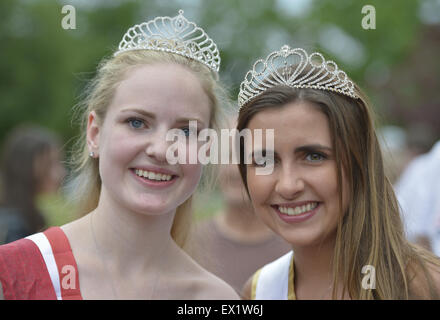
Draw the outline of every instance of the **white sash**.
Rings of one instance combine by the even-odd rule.
[[[58,300],[62,300],[60,284],[59,274],[57,266],[53,252],[49,241],[44,233],[40,232],[26,237],[28,239],[34,242],[37,246],[44,260],[47,269],[49,274]]]
[[[255,293],[255,300],[287,300],[289,292],[289,272],[292,259],[293,251],[291,251],[274,261],[264,266],[260,269],[256,284]]]

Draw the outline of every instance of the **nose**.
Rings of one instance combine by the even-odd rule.
[[[166,139],[166,134],[160,131],[155,132],[151,134],[149,138],[145,147],[145,152],[149,158],[153,159],[159,163],[166,163],[167,161],[166,155],[168,147],[169,147],[169,143]]]
[[[305,185],[303,178],[301,174],[301,170],[298,168],[290,166],[285,166],[280,172],[275,188],[275,191],[285,199],[290,200],[296,198],[304,191]]]

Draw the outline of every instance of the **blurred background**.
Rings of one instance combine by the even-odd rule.
[[[78,125],[72,121],[72,110],[88,80],[93,77],[98,63],[104,57],[112,54],[127,29],[133,25],[161,15],[175,16],[183,8],[186,17],[204,28],[220,49],[222,62],[220,73],[221,79],[230,91],[232,99],[237,97],[239,85],[254,61],[287,44],[321,52],[338,63],[369,95],[379,116],[377,125],[381,128],[384,144],[388,150],[387,163],[391,177],[394,182],[410,159],[418,154],[427,152],[440,136],[440,0],[360,0],[221,0],[146,0],[142,1],[82,0],[59,1],[51,0],[1,0],[0,5],[0,150],[2,150],[8,133],[19,125],[30,124],[42,126],[58,135],[61,142],[62,161],[68,160],[70,147],[78,133]],[[50,225],[64,223],[73,218],[63,201],[63,196],[58,193],[43,198],[38,204]],[[197,217],[202,218],[209,216],[222,205],[222,196],[215,192],[199,198]],[[67,15],[61,11],[65,4],[75,7],[76,29],[63,29],[61,21]],[[375,29],[364,29],[361,23],[366,14],[361,11],[366,4],[375,8]]]

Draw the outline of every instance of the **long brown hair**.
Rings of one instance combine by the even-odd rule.
[[[304,88],[300,89],[283,86],[278,86],[269,89],[241,108],[237,127],[239,131],[246,128],[254,115],[269,108],[281,108],[288,103],[304,101],[316,106],[327,116],[336,159],[340,206],[342,202],[342,172],[346,175],[350,192],[349,208],[340,218],[337,228],[336,243],[332,262],[334,283],[343,284],[343,295],[347,292],[352,299],[398,299],[421,298],[438,298],[428,267],[432,265],[440,266],[440,260],[429,252],[408,242],[405,236],[399,208],[392,186],[385,173],[380,146],[375,132],[372,108],[365,95],[356,85],[355,87],[359,100],[328,91]],[[375,267],[376,289],[362,289],[362,268],[365,264]],[[241,175],[247,190],[246,166],[241,160],[239,167]],[[244,141],[240,142],[240,159],[244,159]],[[417,284],[411,281],[422,273],[422,279],[416,278]],[[333,290],[333,298],[336,298],[337,285]]]

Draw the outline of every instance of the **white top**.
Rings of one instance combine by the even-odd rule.
[[[419,156],[410,163],[401,176],[395,187],[397,197],[401,207],[406,230],[409,240],[414,240],[416,236],[421,235],[428,236],[431,241],[433,252],[440,257],[440,141],[438,141],[428,153]]]
[[[254,274],[252,282],[252,300],[288,300],[295,299],[295,296],[293,286],[293,251],[291,251],[274,261],[264,266]]]

